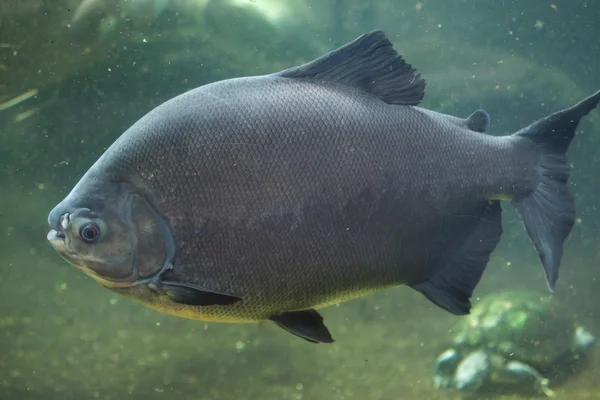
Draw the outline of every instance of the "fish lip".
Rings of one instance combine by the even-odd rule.
[[[65,238],[65,234],[54,229],[52,229],[47,233],[47,238],[52,244],[57,243],[63,243]]]
[[[49,218],[50,228],[51,228],[47,235],[47,240],[55,247],[58,245],[63,247],[66,237],[65,233],[69,226],[70,222],[70,213],[63,213],[60,217],[56,218],[51,215]]]

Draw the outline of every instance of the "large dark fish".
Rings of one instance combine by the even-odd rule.
[[[226,80],[202,86],[167,101],[136,122],[95,163],[65,199],[50,212],[48,239],[63,257],[102,284],[159,311],[205,321],[250,322],[270,319],[294,334],[313,342],[332,342],[332,337],[315,309],[401,284],[410,285],[437,305],[455,314],[469,313],[471,296],[502,233],[500,199],[514,203],[540,256],[551,289],[556,284],[563,243],[574,223],[574,203],[566,185],[569,173],[565,154],[580,119],[599,104],[600,92],[567,109],[548,116],[508,137],[484,135],[490,116],[481,109],[465,120],[416,107],[424,95],[425,81],[396,53],[382,31],[373,31],[312,62],[271,75]]]

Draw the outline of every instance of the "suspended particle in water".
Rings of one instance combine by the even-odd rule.
[[[536,20],[535,24],[534,25],[535,29],[539,31],[539,30],[543,29],[544,25],[544,22],[540,20]]]

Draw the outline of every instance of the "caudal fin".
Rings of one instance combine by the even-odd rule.
[[[514,136],[520,136],[533,140],[540,148],[541,156],[538,168],[538,179],[537,186],[531,194],[523,198],[518,198],[514,200],[515,205],[524,222],[526,229],[538,252],[545,271],[549,287],[553,290],[558,277],[559,266],[561,262],[564,242],[571,231],[575,218],[574,202],[567,185],[570,169],[567,163],[566,153],[573,138],[580,119],[596,107],[600,101],[600,90],[593,95],[585,99],[576,105],[548,116],[517,132]]]

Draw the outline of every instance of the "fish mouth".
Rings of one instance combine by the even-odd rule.
[[[66,244],[66,236],[64,232],[58,231],[52,228],[47,235],[47,239],[59,255],[65,260],[69,263],[77,267],[82,268],[74,263],[68,255]]]
[[[47,240],[55,247],[58,245],[64,245],[64,241],[66,237],[64,233],[56,230],[52,228],[47,235]]]
[[[70,220],[70,216],[68,212],[58,216],[51,214],[49,217],[49,224],[52,229],[47,233],[47,239],[56,250],[64,249],[65,245],[66,236],[65,232],[68,228]]]

